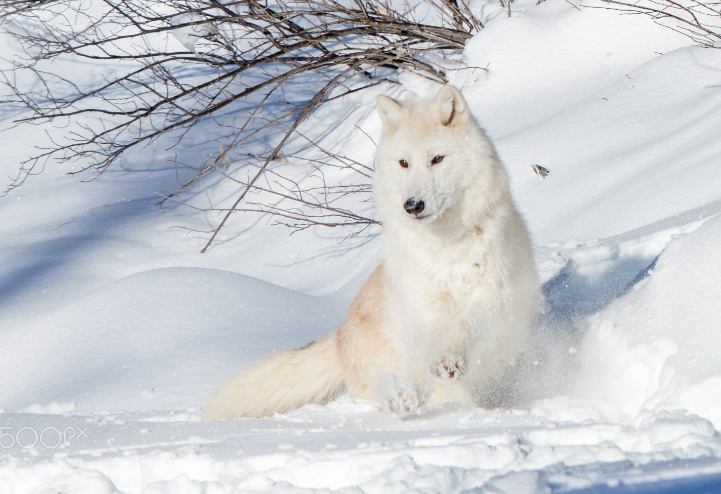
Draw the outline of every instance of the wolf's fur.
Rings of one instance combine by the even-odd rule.
[[[510,197],[507,175],[491,143],[473,120],[461,92],[451,86],[444,86],[434,101],[400,103],[381,95],[377,104],[385,127],[377,152],[374,192],[378,214],[384,226],[382,260],[355,298],[341,327],[335,332],[304,349],[281,352],[255,364],[222,383],[202,410],[205,419],[269,415],[312,403],[323,403],[348,390],[349,396],[377,400],[388,409],[413,411],[425,403],[457,402],[482,405],[491,387],[523,348],[537,299],[537,282],[528,232]],[[423,201],[424,209],[407,211],[407,200]]]

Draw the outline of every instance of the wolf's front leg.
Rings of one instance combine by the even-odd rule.
[[[445,352],[436,361],[431,364],[430,370],[433,375],[444,380],[456,380],[463,374],[466,372],[466,365],[464,359],[459,355],[449,352]]]

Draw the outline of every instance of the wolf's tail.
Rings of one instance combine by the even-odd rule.
[[[339,395],[345,389],[344,374],[337,346],[336,332],[301,349],[279,352],[230,377],[220,384],[202,410],[203,419],[230,419],[242,417],[257,417],[271,415],[276,412],[282,413],[309,403],[323,403]]]

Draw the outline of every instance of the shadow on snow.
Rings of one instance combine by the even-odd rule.
[[[544,312],[540,314],[533,327],[530,349],[520,357],[513,367],[490,392],[485,405],[491,408],[527,407],[537,400],[555,396],[567,386],[578,365],[578,351],[586,330],[585,317],[602,310],[633,289],[635,285],[648,276],[655,266],[658,256],[654,258],[644,257],[623,257],[615,259],[612,264],[601,273],[585,274],[582,266],[571,260],[552,278],[543,284],[542,291],[545,301]]]

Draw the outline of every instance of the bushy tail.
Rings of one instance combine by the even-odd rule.
[[[230,377],[220,384],[202,410],[203,419],[230,419],[242,417],[257,417],[271,415],[276,412],[282,413],[309,403],[323,403],[340,394],[344,388],[344,376],[337,345],[336,334],[334,333],[302,349],[279,352]]]

